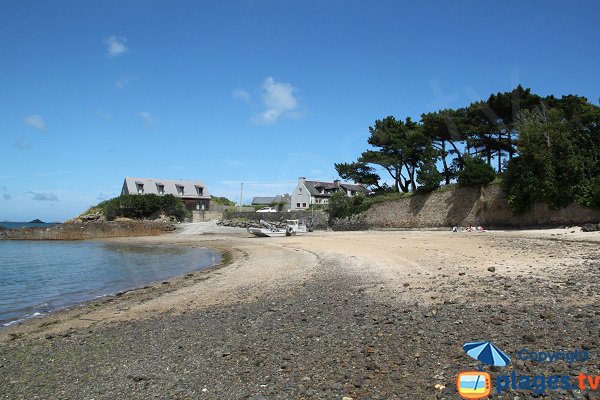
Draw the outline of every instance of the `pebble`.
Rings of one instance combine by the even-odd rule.
[[[594,273],[600,265],[600,250],[586,243],[578,243],[570,247],[555,241],[543,248],[544,242],[496,239],[496,245],[522,256],[525,247],[545,261],[550,251],[557,255],[582,253],[589,258],[580,264],[550,265],[548,271],[540,272],[532,257],[526,273],[492,275],[469,270],[469,274],[457,276],[464,266],[449,267],[448,276],[430,275],[437,286],[430,288],[415,278],[410,291],[388,285],[380,275],[367,279],[349,272],[342,260],[323,260],[303,285],[284,287],[278,292],[252,295],[252,301],[241,301],[187,310],[186,314],[167,313],[145,318],[75,329],[71,337],[56,334],[51,341],[17,337],[2,344],[0,376],[0,398],[77,398],[88,392],[90,398],[198,398],[274,399],[278,398],[377,399],[458,399],[455,386],[456,373],[474,368],[476,363],[461,350],[464,341],[491,340],[513,357],[511,368],[521,374],[554,373],[551,366],[542,366],[516,359],[516,351],[527,346],[532,350],[582,348],[599,355],[598,323],[600,275]],[[595,362],[571,367],[556,362],[560,375],[586,370],[595,375],[600,374]],[[585,283],[581,290],[565,284],[567,280]],[[530,398],[530,393],[523,392],[516,399]],[[507,392],[506,398],[515,399],[515,392]],[[372,290],[386,284],[385,291]],[[82,379],[89,374],[98,379]],[[514,268],[527,268],[525,263]]]

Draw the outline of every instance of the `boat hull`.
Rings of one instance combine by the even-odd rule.
[[[256,228],[248,228],[248,232],[258,237],[282,237],[286,236],[286,231],[284,230],[275,230]]]

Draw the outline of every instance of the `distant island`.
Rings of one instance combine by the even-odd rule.
[[[45,222],[44,222],[39,219],[35,219],[29,222],[30,223],[38,223],[45,224]]]

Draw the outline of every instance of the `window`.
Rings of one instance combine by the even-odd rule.
[[[183,196],[184,194],[184,187],[179,185],[176,185],[178,195]]]
[[[159,195],[164,195],[164,185],[160,184],[157,184],[157,191]]]
[[[198,186],[196,186],[196,190],[198,195],[201,196],[203,195],[203,188]]]
[[[297,206],[295,207],[300,208],[300,203],[297,203]]]
[[[302,207],[305,208],[306,208],[306,203],[302,203]]]
[[[136,182],[137,193],[139,194],[143,194],[144,192],[143,184],[137,183]]]

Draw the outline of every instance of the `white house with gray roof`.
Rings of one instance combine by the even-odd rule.
[[[176,197],[181,198],[186,207],[190,210],[208,211],[210,207],[210,195],[203,181],[181,180],[176,180],[152,178],[143,178],[125,177],[121,194],[154,194],[160,196],[170,194]]]
[[[327,182],[306,180],[304,177],[300,177],[298,183],[291,196],[291,210],[301,210],[308,209],[312,204],[321,205],[327,205],[332,195],[341,190],[347,197],[353,197],[360,192],[366,194],[370,191],[361,185],[347,183],[336,180],[332,182]]]

